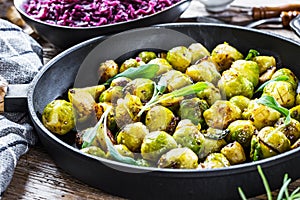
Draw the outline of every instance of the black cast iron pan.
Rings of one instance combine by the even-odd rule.
[[[177,45],[187,45],[192,41],[198,41],[211,50],[219,43],[228,42],[245,54],[248,52],[249,48],[255,49],[262,53],[275,56],[280,65],[290,68],[300,78],[300,65],[299,60],[300,44],[278,36],[250,29],[233,26],[212,24],[190,23],[173,23],[147,28],[131,30],[111,37],[101,37],[92,39],[75,46],[65,51],[51,60],[37,76],[32,83],[28,95],[28,108],[33,123],[42,143],[57,165],[73,176],[94,187],[99,188],[111,194],[132,199],[239,199],[237,188],[241,186],[248,197],[258,195],[265,192],[261,179],[257,171],[257,164],[261,165],[269,181],[272,190],[280,187],[285,172],[294,180],[300,177],[300,172],[298,168],[300,164],[300,148],[263,160],[219,169],[191,170],[185,170],[165,169],[138,167],[100,158],[96,159],[82,153],[76,148],[49,132],[43,125],[40,119],[44,106],[52,100],[62,95],[68,88],[73,87],[75,83],[83,86],[93,84],[93,81],[89,82],[84,81],[94,78],[92,72],[96,69],[98,60],[119,57],[121,52],[127,52],[136,49],[153,48],[164,49]],[[90,69],[85,68],[90,65]],[[83,82],[77,80],[84,80]]]

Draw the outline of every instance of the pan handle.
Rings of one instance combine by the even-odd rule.
[[[4,95],[4,100],[0,101],[0,113],[5,111],[6,112],[26,112],[28,111],[27,98],[27,94],[29,86],[29,84],[11,84],[13,85],[8,85],[7,92],[5,96]],[[4,89],[3,92],[5,92]],[[2,107],[1,105],[2,103]]]

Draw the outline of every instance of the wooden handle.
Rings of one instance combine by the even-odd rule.
[[[282,20],[282,24],[284,27],[288,27],[291,20],[298,16],[300,13],[300,11],[282,11],[280,16]]]
[[[1,75],[0,77],[0,113],[4,112],[4,98],[7,92],[8,83],[7,82]]]
[[[280,6],[272,7],[253,7],[252,10],[252,15],[254,20],[257,20],[267,18],[279,17],[280,16],[282,11],[300,11],[300,4],[289,4]]]

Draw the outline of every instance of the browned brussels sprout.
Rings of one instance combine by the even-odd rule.
[[[293,145],[292,143],[291,149],[294,149],[300,147],[300,138],[295,142],[294,143]]]
[[[201,167],[207,169],[213,169],[218,168],[229,167],[230,165],[230,163],[226,157],[221,153],[211,153],[211,155],[210,153],[202,164],[201,162]]]
[[[172,134],[176,126],[176,120],[175,116],[172,111],[165,107],[158,105],[153,107],[147,112],[145,119],[145,123],[150,132],[157,131],[165,131]]]
[[[132,80],[130,78],[124,77],[118,77],[114,79],[113,79],[110,85],[110,87],[113,87],[118,86],[123,87]]]
[[[232,63],[231,68],[230,70],[234,70],[234,71],[238,72],[238,74],[244,77],[250,81],[253,85],[255,87],[258,85],[259,81],[259,68],[256,62],[243,60],[237,60]]]
[[[242,114],[244,119],[248,119],[253,122],[253,125],[259,130],[266,126],[270,126],[274,125],[279,118],[280,118],[281,114],[277,111],[267,106],[260,104],[256,103],[256,101],[255,100],[251,100],[247,109]]]
[[[250,102],[250,99],[244,96],[242,96],[238,95],[240,96],[235,96],[231,98],[230,99],[229,101],[231,102],[238,107],[239,107],[242,112],[247,108]]]
[[[200,99],[196,97],[194,98],[181,100],[179,110],[179,115],[181,119],[187,119],[191,120],[191,122],[197,126],[204,127],[206,126],[205,121],[203,116],[203,112],[209,108],[209,106],[205,100],[200,100]]]
[[[276,129],[273,127],[264,127],[264,128],[260,130],[257,136],[265,144],[277,152],[282,153],[290,149],[290,143],[289,139],[285,136],[285,134],[278,129]]]
[[[225,43],[217,45],[213,50],[211,54],[211,56],[212,60],[218,64],[218,71],[223,71],[229,69],[232,63],[237,60],[243,59],[243,56],[238,50],[227,43],[225,41]]]
[[[128,92],[131,94],[136,96],[139,97],[142,102],[146,102],[146,101],[150,100],[153,94],[154,88],[154,83],[152,80],[144,78],[138,78],[130,82],[123,88],[123,92],[126,94]]]
[[[117,104],[115,108],[115,119],[118,127],[121,128],[126,125],[135,122],[139,121],[140,119],[137,115],[143,106],[140,100],[137,96],[128,94],[122,99],[118,99]]]
[[[178,46],[173,48],[168,51],[166,59],[173,67],[175,69],[182,72],[185,72],[187,68],[191,63],[192,59],[192,53],[186,47],[182,46]]]
[[[213,153],[220,152],[221,149],[227,144],[225,140],[223,139],[214,139],[206,137],[205,137],[204,141],[202,145],[198,155],[199,159],[203,160],[204,159],[210,154]]]
[[[278,155],[278,153],[272,149],[272,148],[265,144],[264,143],[262,140],[260,140],[258,136],[254,135],[253,136],[251,142],[250,159],[253,161],[255,161],[271,157],[277,155]]]
[[[154,52],[148,51],[143,51],[139,53],[138,56],[144,63],[147,63],[151,60],[157,58],[156,54]]]
[[[109,87],[108,89],[101,93],[100,97],[99,98],[99,102],[105,102],[116,103],[119,98],[123,98],[124,94],[122,90],[124,88],[120,86],[115,86],[113,87]]]
[[[158,167],[160,168],[164,168],[183,169],[196,169],[198,166],[198,158],[197,156],[191,149],[187,148],[175,148],[162,155],[158,162]]]
[[[198,155],[201,147],[204,141],[204,137],[200,132],[198,129],[190,120],[186,119],[185,120],[181,120],[178,124],[175,131],[173,135],[173,137],[177,143],[179,145],[183,147],[188,147]]]
[[[261,75],[259,78],[259,82],[262,84],[270,80],[275,72],[276,71],[276,67],[272,67],[268,69],[267,70],[267,71],[262,74]]]
[[[152,161],[157,162],[160,157],[165,153],[172,149],[176,148],[177,144],[173,137],[167,133],[163,131],[155,131],[148,134],[147,134],[143,141],[141,148],[141,154],[144,159]]]
[[[204,82],[207,84],[207,88],[202,91],[198,93],[197,92],[197,97],[206,101],[210,106],[214,104],[217,100],[221,100],[222,99],[221,96],[220,90],[211,83],[207,82]]]
[[[99,82],[102,83],[106,82],[107,80],[118,74],[119,69],[118,65],[115,61],[111,60],[108,60],[100,64],[100,66],[98,70],[99,77]]]
[[[91,146],[84,148],[80,150],[81,152],[89,154],[95,156],[99,157],[106,158],[106,154],[105,153],[100,147],[94,146]]]
[[[131,58],[126,60],[125,60],[120,67],[119,71],[120,73],[130,68],[134,67],[138,67],[144,64],[146,64],[142,61],[138,61],[137,59]]]
[[[244,150],[244,149],[241,144],[236,141],[233,142],[228,144],[224,147],[221,149],[221,153],[227,158],[231,165],[238,164],[242,163],[246,161],[246,156]]]
[[[167,92],[171,92],[173,91],[189,85],[193,84],[193,83],[191,79],[188,75],[184,74],[179,71],[175,70],[171,70],[161,75],[158,85],[166,85],[166,88]]]
[[[287,81],[291,83],[294,90],[298,87],[298,80],[294,73],[289,69],[285,68],[280,68],[282,69],[278,69],[273,75],[271,79],[274,79],[278,77],[283,75],[288,76],[288,80]]]
[[[253,59],[253,61],[257,63],[259,67],[259,72],[261,76],[264,73],[269,69],[273,67],[276,67],[276,61],[274,57],[272,56],[255,56]]]
[[[120,132],[117,135],[117,143],[120,144],[124,144],[130,151],[135,152],[140,152],[141,145],[146,135],[149,134],[149,131],[145,125],[144,125],[140,122],[135,122],[137,123],[128,124],[122,128]]]
[[[206,57],[210,56],[210,52],[200,43],[192,43],[188,48],[188,49],[191,53],[192,55],[192,59],[191,63],[194,64],[199,60],[205,57]]]
[[[263,93],[274,97],[277,102],[282,106],[288,108],[289,108],[293,107],[295,103],[295,99],[296,93],[294,89],[293,88],[291,83],[286,81],[273,81],[275,82],[271,82],[266,85],[263,91]]]
[[[254,87],[252,83],[246,78],[234,70],[227,70],[222,73],[222,76],[219,82],[218,81],[218,86],[222,94],[228,99],[232,98],[230,97],[241,95],[249,98],[253,98],[252,97],[254,93]]]
[[[300,93],[297,93],[295,103],[295,105],[300,105]]]
[[[147,64],[157,64],[159,67],[159,69],[156,74],[158,76],[164,73],[168,72],[168,71],[173,69],[172,66],[166,59],[162,58],[156,58],[154,59],[148,62],[150,63]]]
[[[256,134],[257,130],[256,128],[250,120],[237,120],[233,122],[228,126],[229,133],[226,137],[226,141],[228,142],[232,142],[236,141],[240,143],[244,148],[248,148],[250,145],[252,136],[255,134]]]
[[[209,127],[211,127],[219,129],[226,129],[229,124],[234,121],[241,118],[241,110],[231,102],[223,100],[218,100],[208,109],[204,111],[203,115],[206,122]]]
[[[116,144],[118,145],[114,145],[114,148],[123,156],[134,158],[134,153],[130,151],[127,147],[128,146],[126,146],[122,144]],[[111,159],[113,159],[112,155],[111,157],[110,151],[109,153],[108,151],[106,156]]]
[[[200,60],[200,62],[189,67],[187,69],[185,73],[189,76],[191,77],[194,82],[205,81],[213,83],[216,86],[221,77],[220,73],[217,71],[216,64],[208,57],[205,58]]]
[[[285,134],[288,139],[290,140],[291,144],[295,143],[300,137],[300,123],[299,121],[292,118],[289,124],[287,125],[285,125],[284,120],[285,122],[285,118],[281,118],[275,123],[274,127],[278,129],[280,131]]]
[[[100,98],[99,97],[104,90],[105,92],[105,88],[106,89],[104,85],[98,85],[94,86],[81,88],[73,88],[69,89],[68,94],[68,98],[71,103],[72,103],[74,95],[75,97],[76,98],[80,98],[81,95],[85,93],[86,93],[90,94],[92,98],[96,101]]]
[[[290,113],[291,117],[299,121],[300,121],[300,105],[296,105],[298,106],[293,107],[290,109]]]
[[[61,135],[63,135],[67,133],[73,129],[75,125],[75,118],[72,104],[71,103],[64,100],[53,100],[53,101],[46,105],[46,106],[43,111],[42,116],[42,121],[45,127],[52,132]]]

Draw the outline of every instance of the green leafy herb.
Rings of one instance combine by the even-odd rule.
[[[207,83],[203,82],[196,82],[198,83],[194,84],[181,88],[170,93],[164,94],[159,97],[159,95],[154,95],[152,99],[146,103],[138,114],[138,116],[141,116],[144,111],[157,104],[163,101],[165,101],[173,98],[187,96],[193,94],[195,94],[207,88]],[[159,94],[160,94],[160,92],[156,93]]]
[[[257,103],[262,104],[271,108],[274,109],[279,112],[286,117],[284,124],[285,125],[287,126],[291,121],[290,111],[287,109],[278,104],[278,102],[272,96],[268,95],[263,95],[257,100],[256,101]]]
[[[260,55],[261,54],[257,51],[253,49],[250,49],[245,59],[246,60],[251,60],[255,57]]]
[[[126,77],[131,79],[140,78],[145,78],[150,79],[154,78],[159,69],[159,65],[155,64],[144,64],[146,65],[142,65],[136,68],[134,67],[128,69],[107,80],[104,84],[105,85],[109,85],[112,81],[113,80],[119,77]]]
[[[264,83],[254,92],[256,93],[262,91],[264,91],[262,90],[266,87],[265,86],[272,82],[279,81],[286,81],[290,78],[286,75],[282,75],[280,76],[279,76]]]
[[[288,178],[288,174],[285,174],[284,176],[283,183],[281,187],[277,196],[277,200],[296,200],[300,198],[300,187],[296,188],[291,194],[289,194],[288,187],[291,181],[291,178]],[[264,174],[260,165],[258,165],[257,168],[260,176],[263,182],[263,184],[265,188],[268,200],[272,200],[272,193],[268,183],[267,179]],[[242,200],[247,200],[247,199],[244,193],[240,187],[238,187],[238,191]]]

